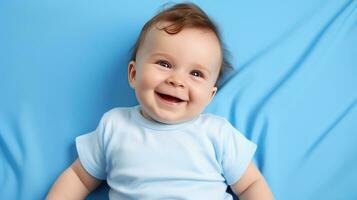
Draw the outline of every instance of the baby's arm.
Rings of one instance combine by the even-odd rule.
[[[250,163],[246,171],[243,175],[239,181],[232,185],[231,184],[231,188],[236,195],[242,200],[272,200],[274,199],[273,195],[268,186],[264,178],[257,168],[253,163]]]
[[[83,167],[78,159],[72,164],[72,165],[63,172],[52,187],[45,200],[56,200],[63,199],[70,200],[83,199],[93,190],[99,185],[101,181],[95,178],[88,173],[86,171]]]

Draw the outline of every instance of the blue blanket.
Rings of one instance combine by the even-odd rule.
[[[309,0],[297,1],[260,1],[256,0],[243,2],[223,1],[219,3],[203,1],[194,1],[213,17],[223,31],[223,37],[236,70],[228,76],[207,111],[226,117],[238,129],[258,145],[254,160],[266,178],[277,199],[301,200],[310,199],[357,199],[356,185],[357,180],[357,1],[350,0],[330,1]],[[114,107],[135,105],[136,101],[127,81],[127,65],[131,48],[142,26],[158,9],[164,2],[134,2],[104,1],[98,2],[65,0],[60,2],[44,1],[0,1],[0,199],[43,199],[51,186],[60,174],[77,156],[73,138],[94,129],[103,113]],[[104,184],[87,199],[107,199],[108,187]]]

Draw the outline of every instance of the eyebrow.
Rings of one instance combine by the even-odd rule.
[[[174,60],[173,57],[168,54],[159,52],[157,53],[153,53],[155,54],[150,55],[150,58],[157,57],[155,56],[160,56],[165,57],[171,60]]]

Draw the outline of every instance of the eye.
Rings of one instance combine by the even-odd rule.
[[[155,63],[165,68],[171,68],[172,67],[170,63],[166,61],[162,60],[160,60]]]
[[[191,72],[191,76],[192,75],[196,77],[202,77],[203,79],[204,76],[202,72],[197,70],[195,70]]]

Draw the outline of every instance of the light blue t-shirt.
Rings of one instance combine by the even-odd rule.
[[[246,169],[252,158],[256,149],[256,145],[248,140],[223,118],[210,114],[202,114],[191,121],[174,125],[162,124],[148,120],[141,115],[139,106],[127,108],[116,108],[111,110],[104,115],[95,131],[76,138],[76,145],[80,161],[88,173],[99,179],[106,179],[110,189],[109,196],[111,200],[117,199],[124,200],[156,200],[160,199],[191,200],[201,199],[224,200],[232,199],[231,195],[226,192],[227,186],[237,182]]]

